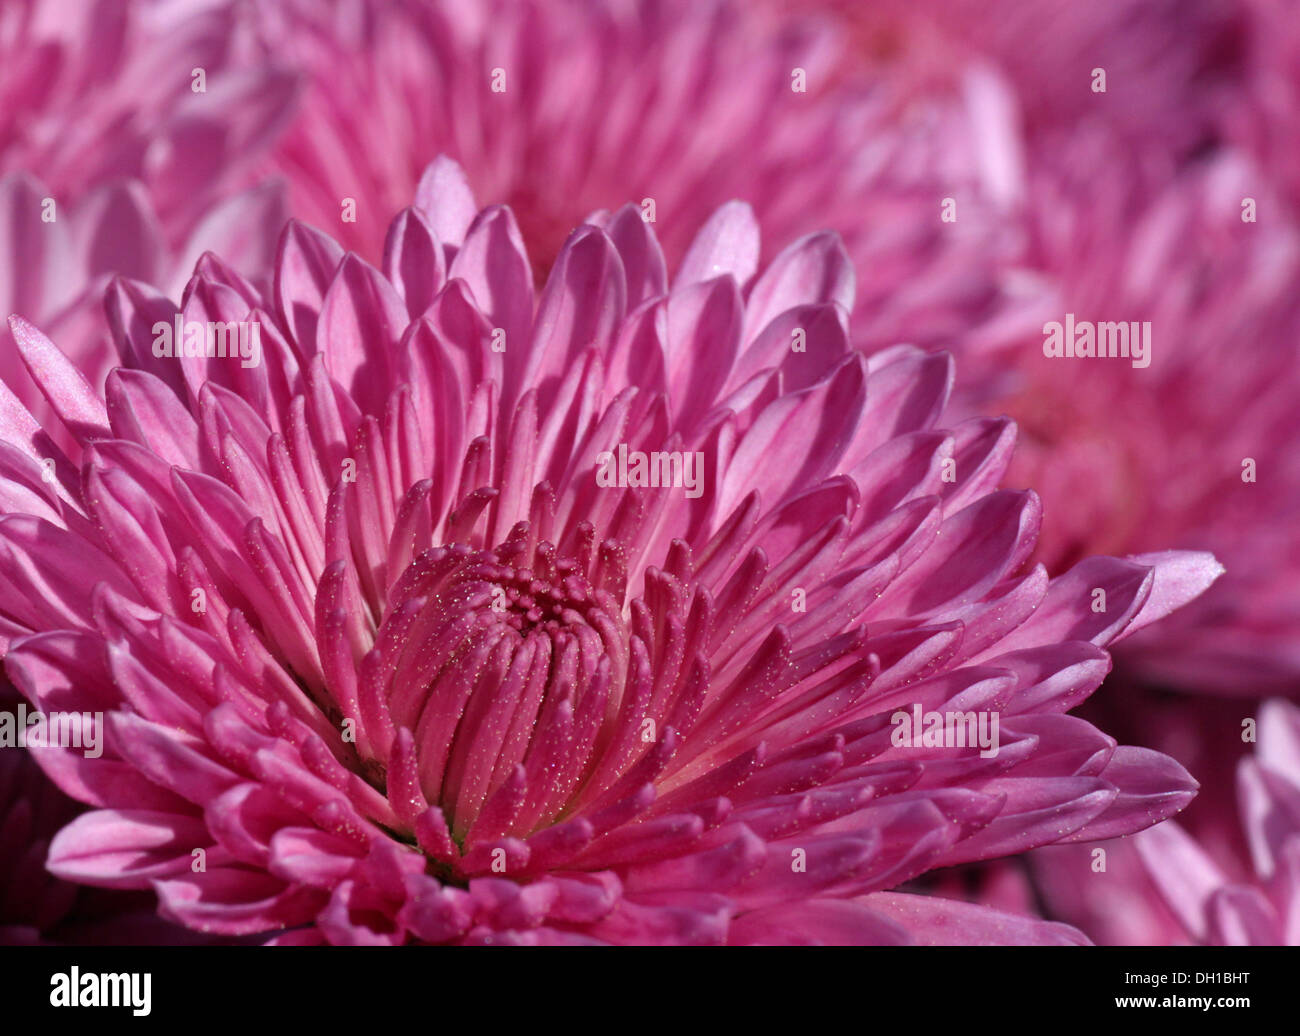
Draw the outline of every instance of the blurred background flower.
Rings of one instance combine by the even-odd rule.
[[[898,89],[892,77],[863,70],[832,19],[795,17],[728,0],[486,0],[482,2],[275,2],[262,8],[268,49],[291,59],[306,79],[300,114],[274,150],[270,169],[286,178],[295,215],[339,235],[341,244],[376,262],[390,218],[418,194],[420,173],[441,153],[461,164],[476,198],[511,206],[540,272],[545,273],[570,229],[595,212],[651,201],[653,225],[670,265],[678,260],[695,230],[720,204],[739,198],[752,206],[766,242],[784,242],[827,228],[840,233],[859,276],[853,323],[855,343],[872,350],[900,343],[942,347],[957,337],[1002,339],[1035,297],[1004,265],[1015,250],[1017,227],[1002,218],[1000,203],[1013,192],[1016,142],[1003,86],[977,69],[922,97]],[[961,196],[961,220],[946,225],[938,220],[941,199]],[[355,222],[342,219],[342,200],[356,200]]]
[[[296,87],[293,74],[252,37],[243,4],[181,0],[13,0],[0,7],[0,313],[20,313],[54,331],[94,384],[101,385],[111,358],[103,312],[103,289],[112,275],[143,279],[178,294],[204,249],[217,249],[253,277],[268,270],[274,236],[285,215],[280,187],[262,180],[255,163],[291,116]],[[4,330],[0,377],[40,416],[48,413]]]

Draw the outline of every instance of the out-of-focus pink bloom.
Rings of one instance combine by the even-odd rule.
[[[888,891],[928,871],[1053,843],[1132,833],[1183,808],[1195,785],[1171,758],[1117,743],[1068,711],[1095,690],[1111,664],[1105,648],[1196,596],[1220,571],[1210,557],[1179,551],[1135,561],[1091,557],[1055,579],[1027,564],[1041,512],[1033,493],[1000,490],[1015,431],[1005,419],[940,423],[953,376],[951,359],[902,346],[868,358],[848,346],[855,273],[838,239],[823,232],[793,242],[760,272],[758,228],[747,205],[726,204],[703,225],[670,278],[656,238],[632,204],[576,229],[561,249],[540,292],[510,209],[477,210],[460,168],[439,159],[387,235],[383,274],[300,222],[285,228],[270,299],[207,256],[177,306],[140,284],[119,284],[110,301],[124,364],[99,396],[40,330],[14,319],[21,355],[84,454],[79,473],[12,400],[2,406],[0,565],[9,676],[35,706],[107,715],[103,757],[47,750],[35,758],[68,794],[95,807],[55,837],[48,861],[53,874],[89,885],[156,889],[164,916],[201,931],[306,942],[1072,942],[1073,930],[942,898]],[[217,356],[155,357],[156,322],[177,319],[257,324],[261,363]],[[904,744],[897,716],[913,708],[999,719],[995,751]],[[642,453],[675,488],[652,488],[622,466]]]
[[[461,164],[476,195],[510,205],[543,273],[571,229],[594,212],[645,198],[654,203],[654,226],[670,264],[679,260],[696,229],[718,206],[735,197],[751,203],[767,241],[785,241],[826,228],[839,232],[862,278],[854,312],[855,343],[870,350],[904,343],[945,349],[954,339],[1004,341],[1011,328],[1023,328],[1037,288],[1009,271],[1018,241],[1000,206],[1017,192],[1014,132],[998,78],[976,68],[933,95],[915,96],[886,75],[862,79],[836,22],[782,19],[756,5],[719,0],[320,3],[266,3],[262,22],[271,46],[304,73],[301,114],[276,148],[273,169],[287,179],[294,215],[330,230],[344,246],[375,262],[390,218],[416,194],[420,173],[443,152]],[[944,198],[954,199],[955,223],[941,219]]]
[[[1222,89],[1216,109],[1221,136],[1248,149],[1283,189],[1294,213],[1300,214],[1300,152],[1295,146],[1296,133],[1300,130],[1300,25],[1294,5],[1288,0],[1243,0],[1235,6],[1241,17],[1240,39],[1242,80]]]
[[[1174,822],[1132,838],[1151,884],[1156,888],[1184,929],[1187,941],[1217,945],[1300,945],[1300,708],[1276,698],[1263,705],[1258,720],[1258,750],[1239,764],[1237,782],[1238,805],[1253,870],[1242,876],[1223,855],[1202,844]]]
[[[1045,357],[1043,333],[1002,354],[1020,382],[999,404],[1019,421],[1024,436],[1011,481],[1036,485],[1059,518],[1039,548],[1050,568],[1097,550],[1128,554],[1169,547],[1211,549],[1227,568],[1227,576],[1196,605],[1127,645],[1123,657],[1145,678],[1182,687],[1245,695],[1291,690],[1300,678],[1300,547],[1293,521],[1300,508],[1300,458],[1291,447],[1300,433],[1299,382],[1289,345],[1300,331],[1300,229],[1287,219],[1265,176],[1241,155],[1227,152],[1187,170],[1151,203],[1134,205],[1109,179],[1093,190],[1079,181],[1107,159],[1098,142],[1080,142],[1069,172],[1035,192],[1036,262],[1060,278],[1057,322],[1072,313],[1078,321],[1150,321],[1151,365],[1139,369],[1130,359]],[[1257,222],[1242,221],[1247,202],[1255,207]],[[1125,183],[1122,163],[1112,177]]]
[[[213,247],[250,276],[269,271],[276,227],[284,220],[279,188],[250,186],[260,157],[289,116],[295,88],[292,75],[266,55],[244,27],[234,4],[111,0],[72,4],[48,0],[15,0],[0,10],[0,313],[23,312],[42,322],[99,385],[111,359],[102,318],[102,290],[110,275],[145,280],[179,292],[202,251]],[[10,344],[0,350],[0,375],[38,411],[43,405]]]
[[[1245,19],[1240,5],[1209,0],[1100,0],[1091,4],[1067,0],[970,0],[821,0],[819,6],[840,16],[849,28],[858,56],[916,92],[927,92],[949,82],[973,61],[990,62],[1009,83],[1017,100],[1031,151],[1055,148],[1087,126],[1105,125],[1120,147],[1140,152],[1147,172],[1164,177],[1220,134],[1216,116],[1220,92],[1241,82],[1243,67],[1241,44]],[[771,0],[775,7],[789,10],[799,6],[784,0]],[[1275,8],[1286,8],[1286,0],[1276,0]]]

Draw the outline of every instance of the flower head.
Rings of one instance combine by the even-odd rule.
[[[534,301],[534,273],[509,208],[476,209],[459,168],[443,158],[425,173],[419,201],[391,225],[382,273],[302,223],[284,229],[270,298],[209,255],[200,263],[179,307],[139,283],[117,283],[108,301],[123,360],[100,397],[46,335],[17,317],[13,331],[29,370],[83,453],[78,470],[13,399],[5,401],[0,555],[10,678],[38,708],[104,714],[102,757],[49,749],[36,758],[65,792],[95,807],[54,838],[49,869],[75,882],[157,890],[163,915],[204,932],[326,942],[754,942],[1076,938],[1067,930],[891,889],[930,869],[1066,840],[1136,831],[1182,808],[1195,785],[1172,759],[1116,743],[1067,711],[1094,690],[1110,666],[1105,648],[1198,594],[1219,572],[1211,557],[1190,553],[1085,560],[1057,579],[1027,565],[1041,513],[1033,493],[1000,490],[1015,430],[1005,419],[942,424],[952,360],[903,346],[867,357],[847,346],[855,274],[837,238],[824,232],[794,241],[760,272],[753,216],[742,203],[723,205],[699,231],[670,280],[657,239],[632,205],[572,232]],[[980,745],[900,735],[902,721],[937,714],[979,719]],[[190,348],[190,326],[257,329],[258,351]]]

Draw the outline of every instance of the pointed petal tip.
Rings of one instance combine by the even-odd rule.
[[[1190,603],[1207,591],[1227,570],[1211,552],[1191,550],[1168,550],[1157,552],[1126,556],[1125,561],[1146,567],[1154,576],[1149,596],[1137,614],[1114,642],[1121,641],[1149,625]]]

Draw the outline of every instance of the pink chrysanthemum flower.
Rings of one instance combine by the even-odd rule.
[[[534,274],[509,208],[476,209],[459,168],[440,159],[388,234],[383,274],[298,222],[283,232],[272,298],[263,298],[215,258],[204,259],[178,307],[140,285],[121,284],[109,300],[124,359],[100,398],[41,331],[13,320],[23,359],[84,452],[78,472],[12,399],[2,407],[0,555],[10,678],[41,710],[105,715],[103,757],[46,749],[35,757],[66,792],[95,807],[56,836],[47,862],[55,875],[87,884],[156,889],[164,916],[205,932],[339,943],[1071,941],[1078,933],[967,904],[888,891],[932,868],[1142,829],[1185,806],[1195,784],[1171,758],[1117,743],[1066,711],[1093,692],[1110,665],[1105,648],[1198,594],[1219,572],[1211,557],[1177,552],[1140,559],[1089,558],[1056,579],[1027,564],[1041,514],[1033,493],[999,490],[1015,434],[1005,419],[941,425],[952,361],[904,346],[867,358],[847,346],[855,273],[833,234],[798,239],[759,273],[757,227],[746,205],[727,204],[702,227],[669,282],[657,239],[631,204],[570,235],[534,303]],[[262,359],[155,355],[175,319],[257,324]],[[1001,725],[992,752],[899,741],[899,714],[976,714]],[[637,456],[660,464],[662,489],[636,477]]]
[[[873,272],[855,297],[854,342],[870,350],[904,342],[943,349],[958,335],[974,343],[1005,341],[1037,294],[1007,271],[1018,242],[1000,207],[1018,188],[1007,100],[997,78],[973,72],[931,96],[900,90],[889,75],[863,79],[837,21],[782,18],[758,5],[722,0],[489,0],[483,3],[435,2],[275,3],[260,9],[268,46],[301,73],[305,82],[299,114],[276,146],[271,168],[287,181],[294,215],[334,232],[344,246],[376,262],[391,215],[415,197],[421,173],[437,154],[447,154],[462,166],[475,193],[511,206],[542,274],[575,224],[629,200],[653,205],[654,228],[670,264],[679,261],[696,230],[718,206],[737,196],[752,204],[766,240],[783,242],[827,228],[839,232],[856,268]],[[940,219],[944,199],[951,199],[953,220]]]
[[[278,187],[252,187],[256,163],[290,115],[295,86],[293,75],[264,54],[231,3],[188,4],[153,0],[116,0],[79,4],[42,0],[15,0],[0,10],[0,313],[22,312],[42,322],[98,385],[108,370],[100,301],[106,278],[117,275],[162,284],[178,294],[203,250],[214,249],[248,273],[267,272],[284,207]],[[44,405],[11,348],[0,349],[0,375],[38,412]]]

